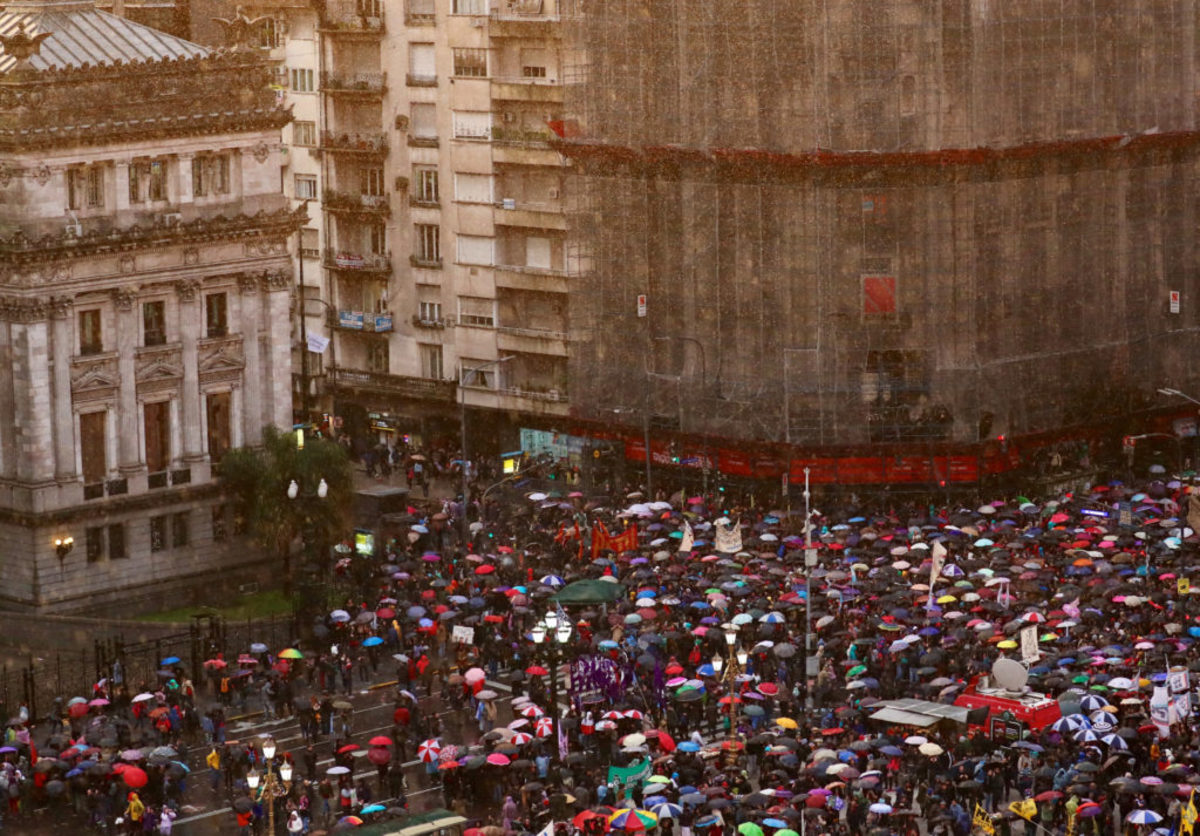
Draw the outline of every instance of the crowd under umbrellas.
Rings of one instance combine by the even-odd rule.
[[[399,719],[392,734],[343,743],[325,777],[344,786],[363,759],[381,771],[412,754],[448,805],[478,820],[480,836],[538,830],[549,821],[586,834],[649,830],[780,836],[813,833],[965,833],[981,813],[1001,833],[1026,816],[1043,826],[1100,834],[1120,825],[1146,833],[1178,823],[1200,778],[1200,745],[1189,716],[1169,717],[1165,728],[1151,720],[1151,696],[1173,669],[1190,669],[1200,625],[1190,591],[1197,537],[1188,521],[1191,498],[1178,483],[1113,484],[1037,502],[1018,496],[967,508],[823,506],[814,519],[815,567],[804,567],[803,520],[783,510],[730,506],[722,495],[612,501],[536,494],[501,508],[474,528],[475,553],[428,551],[421,525],[389,547],[365,594],[326,615],[313,648],[246,648],[246,659],[287,679],[307,676],[315,659],[332,647],[397,662],[396,708],[419,713],[419,692],[449,694],[469,719],[454,731]],[[187,767],[170,746],[122,748],[136,719],[97,696],[69,705],[76,725],[38,752],[10,723],[7,775],[22,769],[43,777],[34,791],[66,799],[99,786],[139,791],[168,809],[186,785]],[[1062,720],[1000,743],[967,726],[920,730],[869,720],[878,704],[906,696],[950,703],[997,659],[1017,656],[1019,631],[1036,626],[1038,658],[1029,663],[1029,687],[1060,701]],[[380,802],[339,809],[326,824],[339,831],[408,814],[402,805]],[[587,540],[602,524],[608,537],[637,526],[636,540],[593,553]],[[805,619],[808,594],[818,676],[804,676]],[[134,698],[152,712],[179,704],[166,687]],[[534,640],[549,614],[565,632],[555,649]],[[552,676],[565,672],[558,706],[551,701]],[[455,643],[453,627],[470,628],[471,643]],[[512,688],[510,709],[497,710],[501,690]],[[250,809],[257,801],[251,792],[233,806]],[[936,577],[932,558],[945,549]]]

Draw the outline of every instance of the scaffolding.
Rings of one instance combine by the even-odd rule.
[[[572,361],[573,405],[581,415],[598,417],[612,405],[638,404],[660,419],[673,416],[681,431],[815,446],[968,442],[1131,414],[1165,381],[1199,389],[1200,374],[1189,361],[1200,329],[1200,293],[1195,274],[1195,185],[1200,145],[1195,123],[1197,8],[1191,0],[1136,4],[1089,0],[1052,4],[982,0],[712,0],[607,0],[585,3],[564,25],[577,61],[566,104],[579,129],[560,146],[573,162],[571,235],[584,263],[571,296]],[[637,316],[640,294],[647,295],[646,317]]]

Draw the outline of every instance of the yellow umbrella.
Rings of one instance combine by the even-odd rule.
[[[1019,646],[1017,642],[1013,640],[1009,639],[1010,640],[1005,640],[998,643],[997,647],[1004,649],[1014,649]]]
[[[947,594],[943,595],[936,599],[937,603],[941,604],[950,603],[956,602],[956,597],[952,595]]]
[[[798,725],[796,721],[787,717],[780,717],[776,719],[775,724],[783,728],[790,729],[797,729]]]

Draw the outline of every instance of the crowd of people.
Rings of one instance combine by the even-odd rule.
[[[164,665],[165,680],[132,695],[101,680],[90,698],[65,703],[52,728],[10,720],[0,777],[12,818],[37,805],[76,810],[94,825],[169,833],[188,787],[188,750],[204,755],[209,779],[240,831],[255,832],[270,815],[291,833],[352,829],[376,818],[404,823],[413,779],[486,836],[556,829],[573,835],[655,829],[669,836],[769,836],[993,832],[1138,833],[1187,823],[1200,776],[1200,737],[1192,720],[1189,672],[1200,619],[1191,591],[1200,499],[1177,481],[1113,483],[1053,498],[997,497],[954,506],[915,502],[873,508],[815,503],[807,539],[804,513],[739,501],[725,493],[593,497],[576,490],[494,499],[472,508],[469,543],[439,535],[458,530],[461,503],[432,508],[374,559],[344,604],[300,629],[295,647],[240,647],[236,660],[215,654],[192,679],[177,663]],[[1052,723],[1005,724],[1002,738],[982,718],[941,720],[924,728],[870,718],[891,700],[914,697],[946,704],[974,691],[999,659],[1021,660],[1029,675],[1023,691],[1043,693],[1059,707]],[[296,717],[304,744],[286,753],[263,739],[226,740],[226,713],[262,710],[265,717]],[[394,679],[390,734],[367,736],[355,730],[347,694],[382,678]],[[261,779],[268,765],[296,775],[272,802]],[[317,747],[336,759],[321,769]]]

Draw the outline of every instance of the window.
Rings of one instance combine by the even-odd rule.
[[[97,309],[79,311],[78,317],[80,354],[85,356],[97,354],[103,352],[101,311]]]
[[[158,346],[166,343],[165,313],[165,302],[161,301],[144,302],[142,306],[143,320],[143,346]]]
[[[167,161],[163,159],[138,159],[129,165],[129,199],[131,203],[143,203],[148,200],[161,202],[167,200]]]
[[[170,417],[168,400],[143,404],[143,425],[147,471],[152,474],[164,472],[168,469],[170,461]]]
[[[468,15],[481,15],[486,14],[485,0],[453,0],[453,14]]]
[[[489,237],[472,236],[459,234],[457,238],[457,262],[464,264],[491,266],[494,262],[494,239]]]
[[[382,16],[382,12],[383,4],[382,0],[358,0],[356,6],[357,14],[361,16],[378,18]]]
[[[109,558],[113,560],[124,559],[128,557],[128,552],[126,547],[125,524],[112,524],[107,527],[108,551]]]
[[[368,242],[370,253],[376,255],[384,255],[387,253],[386,234],[386,227],[381,223],[375,223],[368,226],[368,234],[369,238]]]
[[[226,336],[228,331],[227,308],[227,293],[209,293],[205,298],[206,336],[211,338]]]
[[[101,484],[107,476],[107,463],[106,452],[107,444],[106,425],[107,413],[102,411],[79,414],[82,474],[85,485]]]
[[[318,258],[320,254],[319,247],[319,230],[312,228],[303,228],[301,231],[301,241],[300,246],[301,256],[305,258]]]
[[[384,171],[382,167],[371,167],[360,169],[360,194],[368,196],[383,196],[385,192],[384,189]]]
[[[494,303],[491,299],[476,297],[459,297],[459,324],[464,325],[471,325],[483,327],[494,327],[495,323],[494,310]]]
[[[162,552],[166,547],[166,540],[167,518],[162,515],[151,517],[149,521],[150,541],[150,552]]]
[[[104,168],[100,165],[90,165],[68,169],[67,174],[68,196],[68,205],[72,210],[102,208],[104,205]]]
[[[416,232],[415,253],[415,258],[420,261],[427,262],[440,262],[441,258],[440,249],[440,226],[431,224],[419,224],[414,227]]]
[[[158,201],[165,201],[167,197],[167,165],[165,160],[158,159],[149,161],[148,166],[147,189],[148,199],[153,202]]]
[[[101,527],[91,527],[86,529],[86,536],[87,562],[92,563],[102,560],[104,555],[104,529]]]
[[[419,304],[419,310],[418,319],[424,322],[435,322],[441,320],[441,303],[432,301],[421,301]]]
[[[439,202],[438,171],[437,167],[414,167],[414,178],[415,186],[414,197],[418,202],[435,203]]]
[[[495,388],[499,367],[495,362],[481,359],[460,358],[460,385],[466,387]]]
[[[128,197],[131,204],[141,203],[145,201],[145,191],[148,181],[148,164],[135,161],[129,165],[128,186]]]
[[[301,69],[293,68],[291,71],[291,89],[295,92],[302,92],[307,93],[314,92],[315,88],[314,81],[314,71],[311,69]]]
[[[284,46],[287,32],[287,21],[281,18],[265,17],[260,30],[259,45],[264,48],[272,48]]]
[[[530,236],[525,239],[525,266],[537,269],[549,270],[552,266],[551,257],[551,242],[549,238]]]
[[[441,380],[444,376],[443,371],[443,361],[442,346],[435,344],[419,344],[423,377]]]
[[[207,439],[208,451],[210,459],[213,463],[218,463],[223,455],[230,447],[231,440],[230,431],[230,393],[226,392],[206,394]]]
[[[546,67],[542,66],[528,65],[522,66],[522,77],[527,78],[545,78],[547,75]]]
[[[211,534],[213,542],[222,542],[226,541],[228,537],[227,518],[227,507],[223,504],[216,505],[211,508]]]
[[[436,68],[436,55],[434,43],[409,43],[409,73],[412,81],[421,82],[435,82],[437,77]]]
[[[436,108],[434,104],[424,103],[414,103],[411,107],[411,129],[413,137],[428,139],[437,137],[436,116]]]
[[[316,136],[316,126],[315,122],[307,121],[297,121],[292,124],[293,135],[293,144],[297,146],[303,146],[310,147],[317,145]]]
[[[193,195],[199,197],[214,194],[225,194],[229,193],[230,165],[229,157],[224,154],[207,154],[194,157],[192,163]]]
[[[389,373],[389,356],[388,343],[383,340],[372,340],[367,347],[367,354],[368,370],[372,372],[384,374]]]
[[[455,196],[457,201],[476,203],[493,203],[492,176],[484,174],[455,173]]]
[[[487,50],[480,48],[454,48],[453,52],[454,70],[454,75],[462,77],[487,77]]]
[[[435,5],[434,0],[408,0],[407,7],[409,18],[420,19],[425,19],[431,21],[435,18]]]
[[[863,313],[867,315],[895,314],[897,309],[896,296],[896,279],[892,276],[864,276],[862,280],[863,284]]]
[[[172,522],[171,526],[172,534],[172,544],[173,548],[180,548],[188,546],[190,541],[190,514],[186,511],[181,511],[172,515]]]
[[[453,128],[455,138],[478,139],[487,139],[491,137],[492,115],[490,111],[454,111],[453,116]]]
[[[309,199],[313,200],[317,199],[317,175],[296,174],[294,177],[294,190],[296,199]]]

